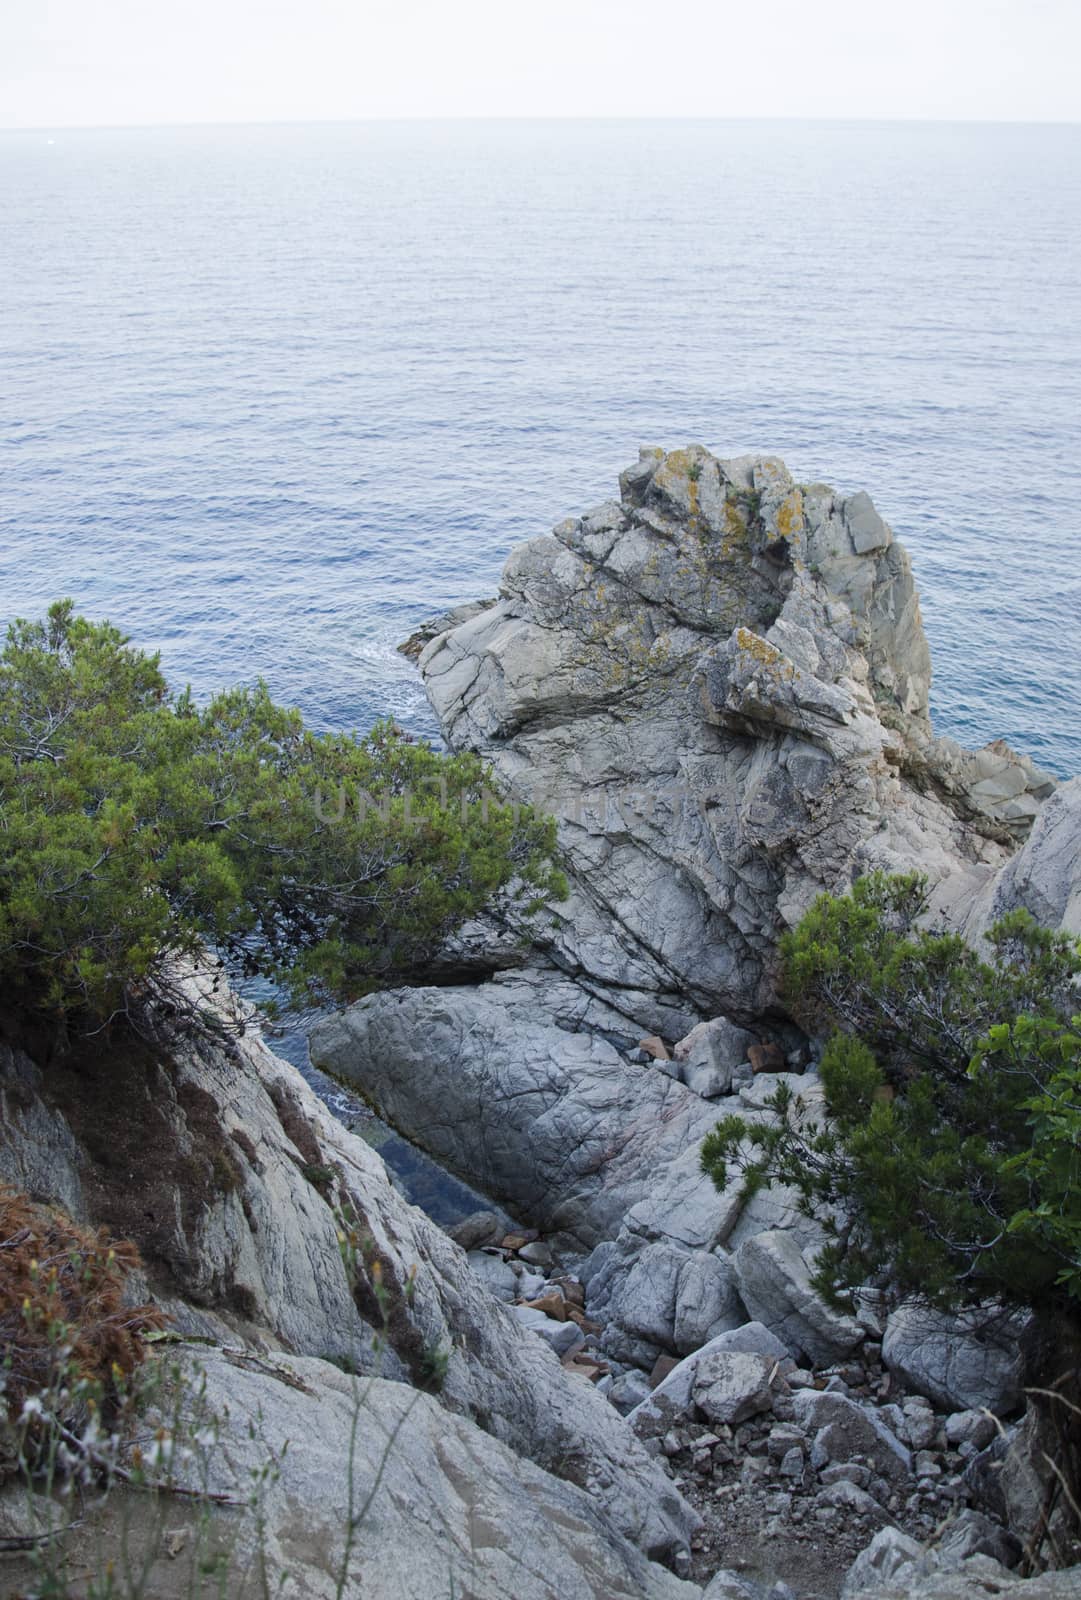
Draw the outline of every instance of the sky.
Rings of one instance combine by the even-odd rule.
[[[1081,0],[709,0],[311,0],[0,0],[0,128],[438,117],[797,117],[1039,121],[1081,121]]]

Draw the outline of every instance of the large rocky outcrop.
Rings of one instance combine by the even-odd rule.
[[[721,1193],[699,1168],[700,1141],[722,1116],[736,1112],[753,1122],[769,1115],[761,1106],[782,1075],[765,1074],[717,1099],[705,1100],[657,1064],[632,1061],[634,1038],[616,1030],[627,1023],[568,978],[517,971],[476,987],[428,988],[374,995],[312,1030],[312,1059],[339,1078],[360,1083],[386,1114],[452,1170],[490,1192],[572,1254],[592,1251],[578,1269],[587,1286],[589,1313],[605,1323],[607,1352],[648,1369],[659,1354],[685,1354],[717,1333],[747,1320],[739,1273],[730,1253],[767,1228],[787,1227],[802,1247],[820,1238],[820,1229],[797,1211],[793,1196],[767,1189],[746,1203],[741,1173]],[[766,1291],[762,1271],[746,1275],[795,1347],[817,1352],[819,1340],[795,1308],[815,1302],[819,1318],[832,1319],[806,1286],[807,1271],[795,1243],[798,1284],[781,1272]],[[812,1115],[822,1092],[815,1073],[783,1075],[794,1095],[790,1116]]]
[[[797,484],[775,458],[717,459],[698,446],[672,454],[649,450],[621,477],[621,496],[511,554],[498,600],[434,628],[418,654],[421,673],[449,744],[483,753],[512,794],[555,812],[570,875],[570,898],[537,930],[527,964],[481,922],[470,930],[459,969],[504,968],[487,982],[377,994],[314,1029],[313,1059],[361,1088],[402,1131],[531,1222],[592,1253],[582,1270],[615,1354],[644,1366],[732,1326],[739,1285],[729,1256],[762,1230],[793,1229],[795,1239],[769,1287],[762,1262],[747,1291],[795,1344],[807,1250],[820,1235],[787,1196],[769,1190],[744,1209],[737,1183],[719,1197],[697,1168],[700,1139],[723,1114],[767,1115],[763,1082],[751,1086],[738,1058],[756,1035],[774,1045],[770,1079],[797,1039],[784,1025],[775,991],[777,939],[823,889],[843,890],[860,871],[918,869],[931,876],[937,909],[961,921],[988,895],[1054,782],[1000,744],[972,755],[930,733],[930,662],[908,558],[866,496]],[[794,1076],[798,1114],[813,1114],[817,1081]],[[705,1017],[723,1032],[721,1060],[697,1026]],[[660,1036],[647,1060],[634,1049],[643,1034]],[[813,1296],[801,1344],[815,1347]]]
[[[1081,936],[1081,778],[1075,778],[1060,787],[1042,807],[1028,841],[983,888],[970,909],[965,928],[970,935],[983,934],[992,923],[1012,910],[1025,909],[1044,926],[1059,927]]]
[[[295,1069],[272,1054],[250,1026],[242,1037],[183,1036],[156,1046],[135,1041],[55,1061],[43,1072],[25,1052],[7,1047],[0,1058],[0,1177],[140,1244],[151,1289],[185,1331],[327,1359],[412,1386],[438,1387],[442,1410],[469,1419],[536,1466],[588,1489],[606,1525],[653,1556],[672,1559],[685,1549],[695,1520],[659,1466],[638,1446],[618,1415],[589,1383],[569,1376],[553,1353],[489,1294],[457,1246],[395,1190],[378,1155],[331,1117]],[[343,1227],[359,1240],[355,1271],[344,1264],[339,1235]],[[241,1015],[227,998],[221,1012],[234,1025]]]
[[[180,1402],[163,1407],[164,1422],[177,1439],[173,1492],[160,1510],[115,1490],[103,1518],[88,1514],[81,1530],[87,1564],[143,1573],[137,1592],[160,1600],[225,1593],[235,1600],[272,1593],[286,1600],[330,1600],[338,1594],[374,1600],[426,1600],[458,1594],[480,1600],[548,1600],[559,1593],[595,1600],[693,1600],[701,1591],[649,1561],[636,1546],[613,1530],[589,1493],[547,1474],[432,1397],[383,1379],[350,1377],[325,1361],[296,1357],[255,1358],[241,1350],[198,1349],[180,1354]],[[0,1496],[0,1530],[8,1531],[8,1515],[26,1511],[20,1496]],[[211,1578],[198,1576],[197,1558],[214,1550],[222,1567]],[[346,1551],[346,1527],[355,1521],[351,1550]],[[227,1510],[206,1495],[234,1502]]]
[[[614,1235],[629,1210],[656,1188],[659,1173],[696,1144],[717,1119],[718,1110],[662,1071],[631,1064],[627,1056],[637,1042],[624,1019],[567,979],[508,972],[479,987],[422,988],[376,995],[315,1026],[311,1044],[313,1061],[341,1078],[357,1081],[378,1100],[384,1114],[440,1160],[507,1202],[536,1225],[582,1250]],[[686,1242],[713,1244],[720,1230],[715,1195],[710,1201],[709,1237],[696,1228]],[[692,1188],[703,1197],[712,1186],[703,1181]]]
[[[1054,782],[1000,744],[970,756],[952,741],[932,739],[928,715],[930,662],[908,558],[864,493],[846,497],[822,485],[798,485],[775,457],[722,461],[696,446],[666,454],[650,450],[621,478],[621,497],[516,550],[507,562],[499,601],[428,642],[419,659],[424,682],[449,744],[483,752],[512,792],[555,811],[570,866],[572,892],[550,937],[553,958],[648,1028],[658,1024],[657,999],[752,1018],[772,1003],[776,937],[822,889],[837,889],[870,867],[923,869],[939,887],[939,904],[962,905],[1008,857],[1010,841],[1024,835]]]

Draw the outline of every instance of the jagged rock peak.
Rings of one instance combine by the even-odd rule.
[[[921,869],[942,889],[943,908],[973,896],[1028,830],[1055,782],[999,742],[975,754],[932,734],[928,713],[930,660],[909,559],[864,492],[845,496],[821,484],[799,484],[775,456],[720,458],[694,445],[675,451],[646,450],[621,477],[621,495],[511,552],[497,602],[446,623],[421,650],[419,668],[449,744],[483,753],[511,791],[559,817],[573,890],[553,945],[563,970],[587,975],[610,1000],[614,989],[690,1001],[700,1015],[752,1015],[772,1001],[771,961],[778,933],[798,920],[819,891],[845,889],[860,871]],[[627,1008],[645,1028],[665,1032],[657,1007],[633,1002]]]
[[[927,719],[930,661],[908,558],[864,491],[847,497],[822,484],[797,484],[779,457],[755,455],[721,460],[697,444],[678,450],[643,449],[638,463],[620,475],[621,499],[556,527],[555,537],[650,603],[663,605],[688,626],[710,634],[728,634],[738,626],[765,634],[794,594],[824,607],[810,619],[867,650],[876,695],[907,714]],[[843,601],[849,615],[828,604],[828,595]]]

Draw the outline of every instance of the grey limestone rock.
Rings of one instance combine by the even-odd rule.
[[[730,1569],[722,1569],[713,1575],[702,1595],[702,1600],[754,1600],[754,1592],[746,1582]]]
[[[888,1526],[879,1530],[866,1548],[858,1555],[846,1574],[841,1592],[841,1600],[856,1600],[857,1596],[877,1593],[883,1585],[913,1570],[923,1558],[923,1546],[894,1526]]]
[[[1027,1578],[1016,1577],[984,1547],[993,1546],[1011,1561],[1018,1554],[1007,1539],[994,1540],[995,1527],[974,1513],[963,1512],[946,1527],[937,1545],[924,1547],[895,1527],[882,1528],[851,1565],[842,1585],[841,1600],[967,1600],[995,1596],[1005,1600],[1078,1600],[1081,1595],[1081,1567],[1050,1571]]]
[[[650,1392],[649,1381],[644,1373],[632,1368],[615,1378],[609,1391],[609,1400],[623,1415],[629,1415],[648,1399]]]
[[[683,1082],[696,1093],[705,1098],[716,1098],[729,1092],[734,1070],[746,1059],[748,1048],[757,1042],[756,1036],[740,1028],[725,1017],[718,1017],[696,1025],[674,1048],[673,1055]]]
[[[43,1198],[63,1200],[78,1175],[99,1194],[113,1169],[120,1172],[131,1225],[163,1299],[187,1328],[330,1359],[407,1385],[425,1378],[428,1353],[441,1351],[447,1364],[438,1403],[450,1414],[480,1419],[489,1434],[546,1470],[591,1479],[597,1508],[617,1530],[658,1556],[684,1548],[697,1519],[606,1400],[587,1383],[564,1372],[553,1352],[488,1293],[456,1244],[396,1191],[378,1154],[333,1118],[294,1067],[271,1053],[248,1018],[243,1037],[179,1039],[125,1083],[125,1120],[114,1127],[114,1147],[125,1164],[103,1169],[78,1134],[101,1088],[92,1079],[67,1085],[66,1128],[51,1114],[59,1160]],[[338,1239],[342,1210],[353,1218],[372,1260],[379,1259],[384,1289],[396,1306],[392,1338],[384,1337],[384,1315],[346,1271]],[[18,1091],[25,1129],[46,1126],[45,1099],[23,1071]],[[21,1182],[21,1141],[0,1140],[0,1176]],[[240,1024],[245,1011],[227,997],[219,1000],[226,1023]],[[12,1081],[0,1062],[0,1085],[6,1096]],[[86,1201],[86,1220],[105,1221]],[[146,1204],[130,1204],[145,1184]],[[209,988],[209,975],[185,980]]]
[[[692,1396],[695,1404],[707,1420],[715,1424],[735,1426],[753,1416],[771,1409],[773,1401],[772,1381],[777,1375],[778,1361],[759,1354],[716,1350],[702,1355],[696,1364],[692,1386]]]
[[[470,1267],[492,1295],[499,1300],[510,1304],[520,1293],[520,1277],[500,1254],[481,1251],[470,1251],[467,1256]]]
[[[884,1365],[901,1375],[910,1386],[942,1408],[991,1411],[997,1415],[1009,1413],[1020,1404],[1024,1362],[1022,1344],[1027,1318],[992,1307],[948,1314],[914,1301],[906,1301],[892,1312],[887,1321],[882,1350]]]
[[[878,1600],[983,1600],[987,1596],[995,1596],[1005,1600],[1077,1600],[1081,1593],[1081,1568],[1045,1573],[1025,1579],[1015,1577],[990,1557],[978,1554],[958,1567],[944,1571],[932,1571],[924,1576],[906,1581],[903,1573],[901,1583],[888,1585],[876,1591]]]
[[[953,1413],[947,1417],[944,1425],[947,1442],[955,1448],[962,1443],[970,1443],[980,1450],[989,1444],[996,1432],[996,1423],[994,1418],[985,1411],[970,1409]]]
[[[77,1141],[63,1112],[48,1105],[43,1096],[41,1071],[24,1052],[0,1043],[0,1174],[7,1183],[36,1199],[58,1204],[71,1216],[79,1221],[87,1218]]]
[[[525,1305],[511,1306],[511,1313],[521,1324],[539,1337],[561,1358],[584,1344],[583,1335],[575,1322],[549,1318],[544,1312]]]
[[[906,781],[933,742],[928,717],[929,657],[909,562],[865,494],[842,497],[822,485],[799,486],[776,457],[722,461],[694,446],[665,454],[650,452],[622,479],[622,497],[511,553],[497,604],[432,640],[419,660],[426,687],[450,746],[480,751],[516,796],[538,802],[558,817],[572,891],[546,938],[558,960],[596,990],[633,1010],[641,1031],[666,1033],[647,997],[664,995],[690,1008],[689,1024],[720,1013],[735,1018],[761,1010],[773,998],[775,940],[821,890],[847,886],[856,870],[916,867],[928,872],[944,905],[968,903],[1010,852],[971,821],[995,819],[1026,796],[1037,811],[1045,788],[1011,753],[989,757],[994,773],[959,764],[952,785]],[[977,806],[962,804],[965,789],[992,778],[999,787]]]
[[[1075,778],[1058,789],[1043,805],[1027,842],[986,886],[972,907],[966,931],[978,935],[1006,913],[1023,907],[1041,924],[1081,935],[1081,778]]]
[[[1016,1566],[1022,1550],[1020,1542],[998,1523],[978,1510],[966,1507],[959,1511],[946,1525],[937,1538],[933,1552],[941,1566],[957,1565],[975,1555],[986,1555],[1008,1568]]]
[[[548,1600],[556,1593],[606,1600],[692,1600],[700,1591],[650,1562],[635,1545],[610,1528],[587,1489],[552,1477],[430,1396],[378,1377],[360,1381],[317,1359],[281,1355],[245,1363],[210,1348],[182,1360],[186,1383],[202,1391],[197,1421],[204,1432],[218,1416],[223,1446],[174,1465],[175,1483],[196,1492],[192,1501],[177,1495],[170,1508],[171,1549],[180,1550],[204,1517],[229,1551],[237,1574],[261,1564],[282,1600],[330,1600],[338,1592],[390,1600],[430,1600],[434,1595],[469,1594],[479,1600]],[[152,1593],[166,1600],[187,1594],[188,1562],[166,1559],[154,1571]],[[262,1483],[259,1515],[199,1502],[204,1490],[249,1505],[253,1483]],[[120,1562],[118,1518],[104,1527],[102,1557]],[[347,1521],[361,1518],[340,1590]],[[126,1540],[139,1539],[138,1515]]]
[[[789,1231],[774,1230],[755,1234],[739,1247],[734,1258],[740,1295],[750,1315],[774,1331],[794,1356],[803,1351],[813,1362],[825,1364],[852,1351],[865,1338],[864,1328],[853,1319],[833,1310],[811,1286],[809,1267],[795,1236]]]
[[[848,497],[844,503],[843,515],[856,555],[863,555],[888,547],[893,540],[890,530],[876,510],[866,491],[861,491]]]
[[[717,1356],[739,1353],[754,1355],[769,1360],[771,1370],[787,1360],[787,1349],[761,1323],[750,1322],[720,1334],[679,1363],[631,1413],[629,1420],[642,1437],[656,1436],[677,1422],[689,1419],[693,1409],[695,1384],[701,1364]]]
[[[894,1484],[905,1481],[911,1472],[912,1460],[909,1452],[874,1411],[843,1395],[808,1389],[796,1391],[792,1401],[795,1421],[813,1440],[811,1455],[812,1465],[819,1467],[834,1463],[847,1462],[857,1455],[872,1464],[874,1471]]]
[[[587,1302],[589,1316],[605,1325],[604,1348],[617,1358],[650,1366],[657,1353],[687,1354],[705,1344],[717,1334],[746,1320],[737,1291],[731,1261],[723,1254],[702,1250],[690,1250],[666,1238],[649,1243],[623,1232],[595,1271],[589,1268]]]
[[[635,1066],[607,1040],[614,1021],[609,1011],[563,978],[539,986],[511,973],[478,988],[427,988],[379,993],[318,1024],[311,1035],[312,1060],[344,1078],[358,1081],[388,1119],[448,1167],[514,1207],[537,1226],[581,1250],[616,1235],[628,1209],[655,1192],[667,1168],[696,1144],[721,1113],[653,1066]],[[707,1192],[707,1180],[695,1190],[714,1218],[721,1212],[721,1197]]]

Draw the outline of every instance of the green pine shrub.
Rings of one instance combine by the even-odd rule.
[[[436,753],[385,722],[366,735],[312,733],[296,711],[276,706],[263,683],[218,694],[204,709],[167,686],[157,659],[136,649],[115,627],[79,618],[68,601],[53,605],[45,622],[15,622],[0,657],[0,974],[8,1010],[86,1032],[118,1017],[132,1019],[151,997],[165,992],[177,957],[199,958],[209,945],[237,976],[268,978],[300,1005],[340,1002],[420,971],[452,929],[503,890],[534,910],[566,891],[555,861],[554,824],[491,796],[491,776],[477,757]]]
[[[1012,912],[991,930],[982,954],[954,935],[920,926],[928,891],[922,877],[870,874],[843,897],[822,896],[781,946],[784,994],[792,1012],[813,1033],[833,1031],[820,1062],[828,1119],[811,1124],[795,1115],[792,1096],[783,1086],[772,1101],[781,1121],[775,1126],[750,1125],[737,1116],[724,1119],[703,1143],[702,1165],[720,1187],[741,1170],[748,1191],[774,1181],[794,1186],[805,1212],[825,1220],[828,1238],[817,1259],[816,1286],[837,1304],[860,1284],[874,1283],[948,1305],[1000,1296],[1037,1304],[1081,1295],[1081,1022],[1077,1010],[1081,941],[1040,927],[1025,911]]]

